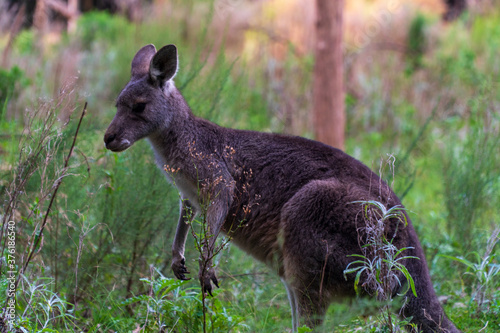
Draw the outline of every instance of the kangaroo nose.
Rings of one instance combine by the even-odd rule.
[[[104,138],[105,145],[107,145],[113,141],[116,137],[116,134],[109,134],[107,133]]]

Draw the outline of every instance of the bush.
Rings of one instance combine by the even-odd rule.
[[[18,90],[29,85],[30,81],[26,77],[23,70],[21,70],[18,66],[14,65],[9,71],[0,67],[0,124],[2,121],[2,119],[7,109],[7,105],[10,99],[16,99],[16,94]]]
[[[496,210],[499,203],[498,196],[493,195],[499,188],[498,165],[500,165],[500,157],[498,153],[498,148],[500,144],[500,136],[498,130],[498,120],[494,115],[495,111],[489,108],[488,101],[489,95],[484,96],[480,95],[470,102],[471,114],[468,122],[458,121],[459,128],[448,142],[443,165],[444,186],[446,205],[448,211],[447,224],[449,232],[453,235],[457,247],[470,251],[476,236],[477,228],[488,228],[487,221],[487,216],[491,213],[491,209]]]
[[[77,27],[77,35],[81,41],[83,48],[89,50],[91,49],[94,42],[103,42],[112,44],[116,44],[118,41],[130,38],[133,31],[133,25],[124,18],[118,15],[112,15],[103,11],[96,11],[83,14],[78,20]]]

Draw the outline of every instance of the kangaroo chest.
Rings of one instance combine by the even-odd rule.
[[[166,159],[165,156],[152,141],[150,141],[152,149],[153,149],[157,166],[162,170],[168,181],[176,187],[181,194],[182,199],[188,199],[197,211],[201,209],[199,195],[199,187],[197,182],[185,174],[182,169],[177,167],[175,163]]]

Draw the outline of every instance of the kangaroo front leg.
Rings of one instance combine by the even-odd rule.
[[[229,195],[226,196],[222,195],[219,198],[211,203],[207,210],[206,221],[206,231],[202,241],[203,247],[199,264],[199,279],[203,292],[208,292],[212,297],[212,282],[219,288],[218,282],[212,262],[214,256],[219,252],[216,246],[216,240],[221,230],[223,224],[227,216],[230,204],[232,200]]]
[[[191,205],[189,201],[185,199],[181,199],[181,204],[180,215],[174,240],[172,247],[172,262],[171,267],[173,271],[175,276],[179,279],[184,280],[189,280],[185,275],[190,273],[185,265],[185,259],[184,254],[185,248],[185,244],[190,226],[189,223],[195,218],[196,214]]]

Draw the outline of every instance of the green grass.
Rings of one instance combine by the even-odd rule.
[[[178,216],[178,194],[164,179],[146,142],[139,142],[120,155],[104,150],[102,139],[106,127],[113,117],[115,98],[128,79],[131,59],[137,49],[147,43],[155,43],[157,47],[173,42],[179,47],[181,69],[175,81],[196,113],[225,126],[266,131],[293,128],[303,135],[311,136],[306,112],[310,106],[311,55],[301,58],[291,51],[282,65],[282,82],[270,74],[269,56],[257,60],[227,59],[223,46],[209,57],[212,41],[203,22],[189,28],[188,38],[179,27],[182,17],[133,25],[117,17],[95,13],[83,17],[77,30],[43,52],[35,48],[33,32],[20,33],[14,44],[10,67],[1,73],[11,81],[0,93],[10,99],[0,114],[0,200],[5,203],[18,166],[20,151],[39,142],[41,123],[26,124],[29,117],[24,109],[41,110],[42,105],[70,122],[55,122],[50,126],[51,138],[42,146],[44,154],[29,165],[35,170],[26,180],[13,215],[17,228],[17,266],[21,266],[21,256],[33,238],[45,214],[53,183],[60,173],[76,129],[78,114],[85,100],[89,102],[88,112],[83,121],[67,176],[63,179],[45,230],[40,251],[30,263],[17,291],[18,325],[36,333],[44,327],[57,331],[130,332],[142,325],[149,327],[145,332],[158,332],[163,321],[169,329],[199,326],[199,288],[197,279],[198,255],[192,238],[188,238],[186,258],[193,280],[177,285],[170,270],[171,245]],[[471,252],[484,253],[489,235],[500,224],[499,127],[498,56],[500,15],[494,12],[454,23],[434,37],[431,48],[418,55],[418,65],[406,72],[407,64],[416,60],[393,54],[381,57],[367,49],[360,55],[373,57],[373,63],[367,66],[363,57],[358,57],[362,75],[352,77],[359,85],[359,95],[349,97],[347,151],[378,172],[380,159],[392,154],[396,157],[395,190],[404,195],[404,203],[424,246],[437,294],[449,296],[445,309],[448,315],[465,332],[494,332],[500,329],[500,280],[492,280],[487,287],[487,306],[478,310],[472,296],[477,282],[469,277],[467,266],[443,256],[472,258]],[[291,318],[285,289],[275,274],[234,246],[229,246],[216,259],[221,285],[212,304],[215,331],[250,332],[283,332],[291,329]],[[373,331],[377,325],[375,304],[360,302],[332,304],[328,312],[323,331],[328,332],[335,326],[338,332]],[[81,72],[75,85],[64,85],[56,71],[60,63],[77,68]],[[151,281],[164,281],[177,287],[161,295],[163,289],[151,294]],[[280,102],[290,105],[293,121],[286,123],[280,114]],[[428,33],[427,25],[437,24],[428,19],[418,18],[418,36]],[[59,309],[50,313],[48,322],[45,313],[50,298]],[[149,303],[161,301],[155,313],[147,311]],[[171,318],[172,307],[187,315]],[[30,300],[30,286],[38,286],[35,296]],[[25,133],[29,127],[35,135],[30,139]],[[392,183],[392,174],[382,174]],[[7,286],[2,274],[1,289]],[[498,254],[491,264],[498,264]]]

